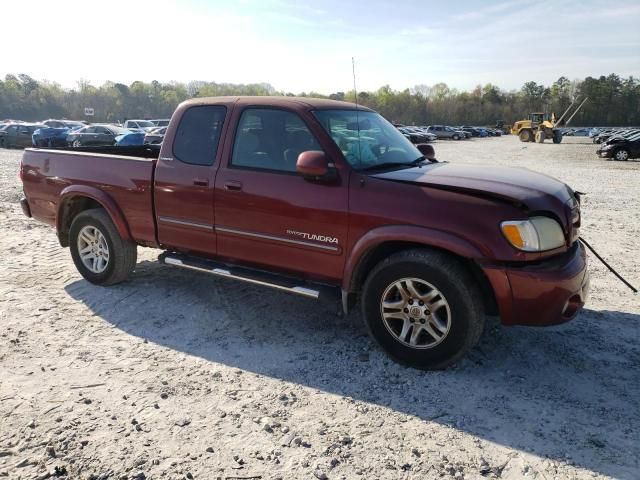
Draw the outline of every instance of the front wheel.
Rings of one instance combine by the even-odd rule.
[[[460,261],[443,253],[429,250],[408,250],[393,255],[377,265],[369,275],[363,289],[362,303],[363,315],[370,334],[389,355],[401,363],[420,369],[443,369],[453,364],[478,342],[484,326],[484,311],[482,298],[478,287],[472,276]]]
[[[553,143],[558,144],[560,144],[561,143],[563,138],[562,133],[558,130],[554,130],[553,133]]]
[[[454,140],[458,140],[461,138],[457,135],[453,135],[452,139]]]
[[[615,152],[614,156],[615,160],[620,161],[627,161],[629,158],[629,152],[625,149],[620,149]]]
[[[519,138],[521,142],[531,142],[533,139],[533,135],[531,131],[529,130],[521,130],[519,134]]]
[[[79,213],[73,220],[70,230],[70,247],[72,258],[76,267],[82,276],[90,282],[99,285],[111,285],[125,281],[135,267],[137,259],[137,248],[134,242],[123,239],[107,213],[102,209],[91,209]]]

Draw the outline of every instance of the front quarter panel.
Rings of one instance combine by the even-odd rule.
[[[349,205],[350,215],[349,248],[350,256],[356,257],[360,254],[363,244],[375,244],[370,238],[383,239],[391,226],[395,227],[394,234],[405,231],[402,237],[394,240],[404,240],[433,246],[479,262],[536,260],[541,255],[516,251],[500,233],[500,223],[505,220],[523,218],[523,212],[511,204],[461,193],[436,189],[414,184],[386,180],[355,173],[351,177]],[[355,259],[349,259],[349,263],[356,263]],[[380,230],[383,226],[388,230]]]

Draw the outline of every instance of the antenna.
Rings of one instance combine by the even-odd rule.
[[[359,114],[358,97],[356,84],[355,65],[355,61],[353,56],[352,59],[352,70],[354,91],[356,110],[357,137],[358,139],[358,155],[359,167],[362,161],[361,150],[360,133]]]
[[[356,106],[358,106],[357,91],[356,83],[355,66],[355,61],[353,56],[352,58],[352,68],[353,82],[355,98],[355,102]]]

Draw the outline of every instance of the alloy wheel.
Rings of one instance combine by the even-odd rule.
[[[108,265],[109,261],[109,248],[105,237],[99,229],[91,225],[87,225],[81,229],[78,236],[77,243],[78,253],[83,264],[87,269],[93,273],[98,274],[104,272]]]
[[[451,324],[451,313],[449,305],[443,294],[435,287],[422,279],[414,278],[404,278],[390,284],[385,290],[380,301],[380,309],[384,325],[390,334],[399,342],[411,348],[420,349],[432,348],[441,343],[446,337],[450,330]]]

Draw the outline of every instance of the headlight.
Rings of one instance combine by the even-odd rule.
[[[551,250],[562,246],[565,242],[564,234],[561,227],[558,222],[548,217],[540,217],[532,217],[528,220],[506,221],[501,223],[501,229],[503,234],[510,244],[520,250],[530,252],[537,252]]]

